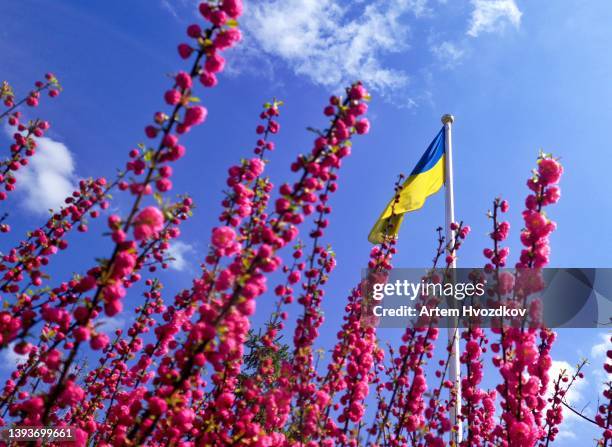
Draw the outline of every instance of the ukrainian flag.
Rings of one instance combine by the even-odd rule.
[[[434,194],[443,186],[445,178],[445,132],[443,127],[427,149],[403,185],[399,195],[399,201],[395,202],[396,196],[391,200],[375,224],[370,233],[368,239],[373,244],[381,243],[387,237],[396,237],[405,213],[419,209],[424,205],[427,197]]]

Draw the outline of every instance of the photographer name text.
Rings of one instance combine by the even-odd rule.
[[[497,308],[479,308],[471,306],[463,306],[460,308],[445,308],[421,306],[420,309],[406,305],[388,308],[381,305],[377,305],[372,308],[372,314],[377,317],[467,317],[471,318],[500,317],[504,318],[523,317],[527,314],[527,309],[521,308],[513,308],[506,306],[501,306]]]

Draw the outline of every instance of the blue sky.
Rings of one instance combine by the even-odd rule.
[[[218,211],[227,166],[250,153],[260,104],[274,97],[284,100],[280,133],[269,171],[276,184],[291,178],[287,168],[298,152],[308,151],[311,138],[305,127],[326,125],[321,112],[329,94],[348,81],[362,78],[375,96],[370,108],[371,134],[356,140],[352,156],[344,163],[339,191],[333,199],[334,219],[326,238],[338,255],[338,267],[331,280],[326,307],[328,329],[321,345],[327,349],[340,322],[336,308],[344,305],[346,292],[358,279],[369,250],[366,234],[388,199],[396,174],[409,172],[439,128],[441,115],[449,112],[456,116],[454,131],[456,215],[474,229],[458,260],[462,266],[480,266],[489,223],[484,216],[494,196],[501,195],[510,201],[511,251],[517,253],[524,185],[540,148],[563,158],[562,201],[549,211],[559,228],[552,238],[552,265],[562,267],[612,267],[612,236],[606,225],[612,220],[609,131],[612,120],[612,59],[608,56],[612,33],[612,4],[608,0],[539,2],[515,0],[388,0],[343,2],[339,0],[251,0],[241,23],[246,34],[242,46],[229,56],[229,66],[218,87],[200,94],[210,113],[206,124],[186,138],[189,156],[177,163],[174,192],[190,192],[198,205],[195,217],[183,227],[183,261],[165,280],[171,291],[186,286],[196,271]],[[21,93],[48,70],[55,72],[65,88],[58,100],[46,101],[37,112],[52,123],[47,157],[24,180],[19,205],[11,210],[12,238],[41,222],[45,215],[32,210],[52,204],[78,177],[110,175],[125,162],[127,151],[143,139],[142,129],[162,103],[162,94],[169,84],[166,76],[182,66],[174,48],[183,39],[185,26],[198,20],[193,2],[185,0],[81,2],[24,0],[5,4],[0,19],[0,79],[7,79]],[[434,229],[443,223],[443,195],[431,197],[424,209],[405,218],[395,266],[418,267],[428,265],[434,249]],[[601,333],[591,330],[563,330],[554,352],[558,360],[573,364],[582,356],[601,353]],[[52,270],[63,278],[75,262],[89,262],[108,251],[108,241],[92,231],[87,243],[77,234],[71,253],[60,255]],[[576,396],[578,405],[593,405],[601,359]],[[591,440],[593,433],[582,423],[574,420],[560,445],[570,445],[576,436]],[[265,298],[257,309],[261,319],[268,309]],[[384,330],[382,338],[396,339],[397,333]]]

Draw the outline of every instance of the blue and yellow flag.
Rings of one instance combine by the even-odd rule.
[[[445,179],[445,141],[444,128],[442,128],[427,149],[403,185],[398,197],[394,197],[389,203],[375,224],[370,233],[368,239],[373,244],[381,243],[387,237],[396,237],[405,213],[419,209],[424,205],[427,197],[435,193],[443,186]]]

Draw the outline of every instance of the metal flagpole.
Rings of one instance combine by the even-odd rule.
[[[454,244],[454,237],[453,232],[450,228],[450,224],[454,221],[454,202],[453,179],[452,140],[452,125],[454,121],[454,117],[449,114],[444,114],[441,119],[445,130],[445,205],[445,216],[447,243],[452,247]],[[450,409],[451,422],[453,426],[457,426],[458,430],[451,438],[457,443],[462,442],[462,423],[458,417],[461,413],[461,393],[460,370],[460,352],[459,333],[455,318],[455,324],[448,328],[448,340],[451,347],[450,366],[449,370],[450,378],[454,385],[454,390],[456,398],[455,404]],[[450,268],[456,268],[456,259],[453,259]]]

